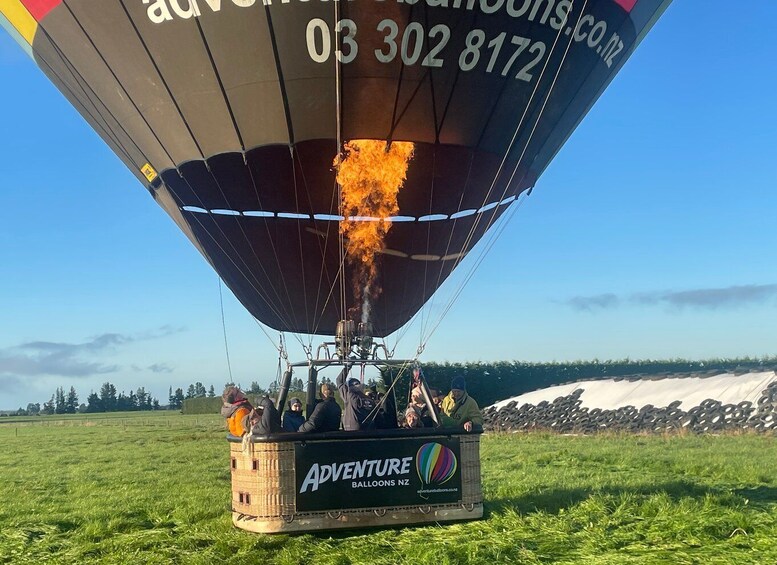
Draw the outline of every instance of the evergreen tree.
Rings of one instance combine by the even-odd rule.
[[[213,385],[210,385],[208,392],[208,397],[211,398],[215,397],[215,390]]]
[[[69,391],[65,400],[65,413],[71,414],[75,414],[78,409],[78,397],[74,388],[71,386]]]
[[[259,396],[267,394],[264,388],[259,385],[256,381],[252,381],[250,389],[247,392],[251,394]]]
[[[290,388],[290,392],[300,392],[304,390],[304,383],[302,379],[297,377],[291,379]]]
[[[27,415],[36,415],[40,414],[41,410],[41,407],[39,403],[29,403],[26,409]]]
[[[116,411],[118,402],[115,385],[107,382],[102,385],[100,392],[100,398],[102,405],[104,411],[109,412]]]
[[[51,399],[47,402],[46,401],[43,405],[42,411],[46,414],[51,415],[55,413],[55,395],[52,395]]]
[[[127,411],[130,409],[128,399],[122,390],[118,395],[116,404],[115,411]]]
[[[104,412],[104,407],[100,398],[98,394],[93,391],[88,395],[87,401],[86,412],[91,413]]]
[[[174,394],[171,395],[169,401],[169,406],[168,404],[169,409],[180,409],[182,406],[184,398],[184,394],[182,388],[177,388]]]
[[[64,390],[62,387],[57,387],[55,394],[55,414],[64,414],[66,411],[66,400]]]
[[[195,397],[198,398],[202,398],[207,396],[207,392],[202,382],[196,382],[195,385]]]
[[[168,406],[173,409],[175,401],[175,397],[173,393],[172,386],[169,387],[168,400]]]
[[[190,399],[195,397],[196,395],[196,389],[194,384],[190,384],[187,390],[186,394],[185,399]]]
[[[146,392],[144,387],[142,387],[137,390],[137,406],[139,410],[150,410],[152,407],[152,399],[150,393]]]

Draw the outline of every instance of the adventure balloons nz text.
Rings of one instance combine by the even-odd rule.
[[[547,42],[504,31],[497,33],[473,28],[457,46],[449,26],[441,23],[425,26],[418,22],[399,25],[394,19],[382,19],[374,29],[365,29],[353,19],[343,18],[333,23],[320,18],[311,18],[304,31],[307,52],[311,60],[320,64],[329,62],[333,54],[341,64],[348,64],[366,55],[387,64],[399,59],[405,66],[420,65],[431,69],[456,64],[461,71],[468,72],[481,69],[486,72],[529,82],[542,67],[541,63],[553,46]],[[404,4],[425,4],[432,8],[474,11],[489,15],[503,12],[510,17],[549,27],[564,50],[569,42],[589,48],[610,68],[624,51],[625,44],[618,32],[608,32],[608,22],[591,14],[578,15],[573,13],[575,5],[571,0],[389,0]],[[147,16],[152,23],[159,24],[177,19],[197,18],[210,12],[219,13],[228,2],[220,0],[142,0],[148,5]],[[305,6],[310,0],[230,0],[229,4],[244,8],[259,5],[270,6],[274,3]],[[383,41],[378,49],[360,49],[360,34],[369,36],[371,46],[376,35]],[[375,0],[381,4],[388,0]]]

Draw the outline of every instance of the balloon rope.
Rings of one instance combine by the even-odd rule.
[[[126,97],[150,132],[165,153],[172,164],[175,164],[171,155],[162,143],[157,134],[148,122],[146,118],[140,110],[137,104],[119,79],[112,68],[108,64],[104,57],[86,31],[74,15],[68,4],[64,3],[65,7],[69,11],[80,28],[86,39],[90,44],[116,82],[118,86],[124,93]],[[162,83],[167,89],[168,94],[178,110],[185,125],[188,126],[168,86],[164,80],[147,46],[134,23],[132,19],[129,15],[123,2],[121,4],[130,24],[133,28],[140,42],[143,46],[150,61],[159,75]],[[64,62],[78,72],[73,64],[64,54],[55,42],[43,28],[42,30],[55,48]],[[246,278],[248,283],[255,287],[258,296],[267,303],[271,310],[275,309],[251,281],[241,269],[237,266],[229,255],[225,253],[233,263],[239,272]],[[210,236],[223,252],[224,250],[218,242],[197,217],[196,220],[207,234]],[[166,185],[171,194],[175,196],[178,201],[183,201],[168,184]],[[181,178],[185,181],[192,193],[196,195],[194,191],[186,178],[181,175],[180,171],[178,171]],[[202,249],[207,259],[213,266],[214,262]],[[91,89],[82,76],[80,82],[82,82]],[[128,139],[132,139],[126,131],[122,127],[122,131],[127,135]],[[121,126],[116,118],[108,111],[112,118]],[[205,207],[199,197],[197,197],[204,209]],[[276,313],[280,319],[284,318]],[[222,236],[226,235],[222,231]],[[97,96],[93,90],[91,91]]]
[[[100,99],[93,90],[73,66],[71,62],[63,55],[56,44],[41,27],[39,27],[55,49],[65,65],[66,69],[73,78],[73,83],[78,86],[84,97],[83,102],[74,89],[70,87],[61,74],[55,70],[42,54],[35,53],[36,61],[40,64],[59,80],[62,89],[69,94],[74,106],[84,115],[89,123],[104,134],[107,143],[114,143],[119,152],[125,157],[127,164],[133,163],[138,171],[145,163],[151,163],[148,157],[132,138],[114,115]],[[123,134],[132,144],[140,155],[143,162],[139,163],[131,157],[129,150],[120,140],[118,134],[110,124],[95,102],[84,89],[84,85],[90,90],[93,96],[101,105],[107,115],[111,117]],[[87,106],[87,101],[94,109],[94,114]],[[80,78],[80,82],[76,75],[76,73]]]
[[[486,205],[494,188],[498,178],[526,117],[530,105],[537,92],[542,79],[549,65],[552,55],[561,36],[561,30],[559,30],[535,86],[508,146],[481,205],[478,209]],[[480,215],[473,224],[459,251],[451,272],[462,262],[466,255],[464,252],[469,246],[482,217]],[[438,321],[434,325],[435,329],[450,309],[466,283],[462,282],[453,293],[454,298],[449,301]],[[450,246],[457,222],[455,218],[446,248],[446,256],[451,251]],[[431,333],[424,339],[424,335],[427,326],[422,322],[421,335],[421,349],[427,343]],[[499,210],[499,206],[497,204],[485,230],[490,226]],[[468,185],[474,159],[473,155],[465,184],[465,190]],[[505,186],[502,196],[497,202],[502,201],[510,186],[508,182]],[[438,287],[443,273],[442,268],[438,275]],[[422,311],[432,307],[428,304],[422,307]]]
[[[509,144],[504,154],[481,204],[480,209],[488,203],[512,148],[515,143],[527,117],[532,103],[538,92],[543,79],[549,67],[553,55],[559,43],[564,27],[561,25],[530,97],[526,105]],[[478,216],[473,224],[461,249],[462,252],[468,248],[484,216]],[[572,35],[561,61],[558,66],[559,72],[562,66],[573,40]],[[486,228],[486,230],[500,210],[498,204],[492,213]],[[497,202],[501,202],[509,189],[511,182],[507,182],[503,191],[502,196]],[[523,156],[531,138],[530,137],[516,165],[515,170],[520,166]],[[587,0],[585,0],[578,18],[578,26],[587,5]],[[456,260],[453,269],[457,267],[464,258],[460,256]],[[552,84],[547,96],[549,97],[552,90]],[[539,122],[539,114],[536,121]],[[572,6],[574,7],[574,0]]]
[[[546,97],[540,112],[535,123],[522,153],[516,165],[506,186],[509,186],[524,156],[530,141],[533,136],[542,114],[549,99],[553,87],[554,87],[560,73],[562,67],[570,48],[572,42],[570,42],[567,46],[561,63],[558,68],[552,84],[547,96]],[[465,280],[460,287],[462,291],[463,288],[471,278],[472,275],[481,263],[484,258],[507,225],[512,217],[516,212],[517,208],[522,204],[525,198],[519,201],[515,207],[506,214],[507,218],[500,227],[495,235],[487,243],[486,249],[481,254],[478,260],[469,272]],[[586,0],[578,18],[578,25],[585,11],[587,0]],[[450,308],[449,307],[441,317],[440,320],[434,329],[438,327],[442,319]],[[489,227],[493,220],[497,210],[494,211],[488,225]],[[458,293],[451,302],[450,305],[451,307],[453,302],[458,297]],[[500,203],[504,198],[504,192],[501,199],[499,199]],[[551,59],[549,54],[548,61]],[[553,48],[551,52],[552,55]],[[432,333],[434,333],[433,329]]]
[[[308,350],[312,349],[313,337],[316,333],[328,304],[330,294],[326,298],[323,307],[319,309],[324,281],[324,276],[329,274],[326,268],[326,250],[328,249],[330,230],[332,222],[325,222],[327,226],[325,232],[323,246],[318,238],[316,238],[319,244],[319,248],[321,255],[321,264],[322,268],[319,271],[315,305],[312,310],[313,316],[312,330],[308,335]],[[305,170],[301,155],[297,152],[294,153],[299,164],[299,169],[308,200],[310,210],[314,209],[308,184],[305,175]],[[334,201],[336,197],[336,190],[333,190],[328,211],[333,213],[334,209]],[[314,213],[312,220],[313,220],[314,229],[318,227]],[[317,229],[316,233],[321,234]],[[310,325],[307,329],[311,329]]]
[[[459,218],[455,218],[449,234],[448,239],[443,257],[448,256],[450,252],[454,233]],[[470,151],[470,156],[469,165],[467,171],[467,175],[464,184],[465,188],[468,185],[474,164],[475,155],[474,151]],[[435,306],[437,292],[433,295],[429,305],[429,312],[430,318]],[[437,279],[434,288],[436,289],[440,287],[444,269],[439,269]],[[460,197],[458,209],[461,210],[464,197],[464,192]],[[424,342],[423,337],[426,328],[422,328],[421,332],[422,336],[419,343],[422,346]]]
[[[218,277],[219,287],[219,294],[222,323],[225,350],[226,358],[230,380],[230,382],[234,382],[233,377],[231,366],[228,344],[225,317],[223,298],[222,287],[222,282],[221,277]]]
[[[393,379],[392,383],[386,391],[381,399],[375,405],[371,412],[365,417],[364,422],[368,423],[376,417],[379,410],[385,403],[389,395],[393,390],[396,384],[398,383],[407,367],[417,362],[417,358],[416,358],[401,365],[397,376]],[[393,414],[394,418],[396,418],[397,414]]]
[[[54,39],[47,31],[42,24],[38,29],[44,34],[66,66],[77,83],[83,91],[83,86],[87,87],[96,100],[100,102],[110,117],[114,120],[121,130],[132,143],[147,162],[149,162],[147,157],[119,121],[101,100],[93,89],[77,69],[73,63],[64,53]],[[167,156],[171,163],[173,162],[172,158],[135,103],[131,98],[129,94],[113,71],[108,65],[104,58],[83,28],[81,27],[82,31],[95,50],[98,56],[100,57],[115,80],[148,128],[150,132],[159,144],[162,150]],[[36,52],[36,60],[46,61],[42,54]],[[54,75],[59,77],[64,86],[65,82],[55,71]],[[46,63],[49,68],[54,72],[52,66]],[[113,131],[108,125],[106,120],[106,127]],[[65,5],[69,11],[69,6]],[[90,99],[93,105],[95,103]],[[121,145],[118,141],[117,144]]]
[[[293,327],[300,327],[293,311],[289,311],[286,306],[291,303],[288,287],[285,283],[282,270],[279,264],[279,272],[281,276],[281,285],[285,292],[288,302],[284,302],[275,285],[271,285],[276,299],[283,309],[287,318],[282,318],[288,327],[290,321]],[[242,224],[239,220],[235,219],[235,223],[243,236],[255,259],[257,264],[261,269],[266,279],[271,280],[251,241]],[[236,209],[229,202],[229,198],[205,159],[206,167],[229,209]],[[277,57],[277,52],[270,14],[267,13],[269,31],[273,42],[274,53]],[[206,51],[210,57],[210,50],[199,22],[197,19],[196,21]],[[232,111],[225,91],[222,86],[222,92],[225,104],[231,116]],[[216,68],[215,63],[211,56],[211,61],[215,77],[220,85],[222,84]],[[235,130],[242,147],[244,148],[241,135],[233,118]],[[279,82],[284,82],[279,69]],[[291,156],[292,168],[294,167],[293,152]],[[261,286],[258,279],[254,275],[257,285]],[[243,262],[250,272],[251,271],[244,259]],[[295,198],[296,196],[296,178],[295,180]],[[254,183],[255,192],[259,193]],[[241,255],[235,250],[238,256],[242,259]],[[253,183],[253,174],[251,177]]]
[[[531,96],[505,153],[482,203],[481,208],[487,204],[493,190],[525,120],[532,101],[536,95],[543,78],[550,64],[551,59],[561,36],[562,25],[557,35]],[[462,292],[464,288],[495,242],[497,237],[502,233],[508,222],[504,222],[499,230],[491,237],[475,262],[455,291],[437,322],[423,343],[427,343]],[[560,62],[531,131],[518,160],[498,202],[502,202],[523,159],[555,85],[572,43],[571,37]],[[468,248],[482,217],[478,217],[474,223],[461,249],[460,255]],[[492,212],[484,229],[484,233],[488,231],[499,215],[499,203]],[[587,4],[586,0],[578,16],[578,25],[582,18]],[[512,206],[511,213],[506,216],[511,218],[519,206]],[[455,261],[454,269],[464,258],[460,256]]]
[[[337,152],[338,158],[342,152],[341,114],[341,67],[339,59],[337,55],[341,50],[340,36],[337,30],[337,24],[340,16],[339,7],[340,1],[333,1],[334,14],[335,42],[335,56],[333,57],[335,66],[336,112],[336,130]],[[339,272],[340,283],[341,319],[345,320],[347,312],[347,302],[345,274],[345,259],[346,257],[344,236],[338,223],[338,229],[340,261]],[[342,185],[336,180],[337,185],[338,205],[339,215],[344,218],[340,222],[345,221],[342,194]]]
[[[285,322],[289,322],[288,312],[282,315],[268,297],[264,296],[263,292],[255,275],[251,271],[250,267],[242,260],[243,266],[247,272],[246,273],[225,250],[204,224],[195,216],[196,220],[200,225],[200,226],[212,239],[220,249],[230,260],[237,270],[255,290],[257,294],[266,304],[273,313],[281,320]],[[149,59],[149,60],[156,70],[160,78],[160,80],[167,90],[169,95],[178,109],[179,113],[186,124],[180,109],[175,101],[173,95],[164,79],[145,42],[138,30],[134,22],[127,11],[123,1],[121,3],[123,9],[139,40],[143,46]],[[189,187],[191,193],[195,195],[200,204],[203,208],[207,208],[202,201],[197,193],[193,189],[186,178],[179,172],[179,174]],[[226,200],[227,200],[223,190],[215,177],[206,162],[206,167],[213,177],[219,189]],[[217,222],[214,222],[225,241],[230,241]],[[141,116],[142,114],[137,106],[123,87],[122,87],[131,102]],[[169,191],[175,195],[178,200],[182,202],[183,201],[168,184],[167,186]],[[277,288],[273,287],[278,301],[283,305],[283,302],[277,292]],[[232,250],[236,256],[240,256],[235,247],[231,244]],[[240,225],[241,230],[248,241],[253,252],[253,246],[250,245],[250,241]],[[264,267],[257,257],[257,262],[264,272]],[[144,120],[151,131],[156,136],[152,129],[143,116]],[[215,266],[214,262],[208,257],[209,262]],[[252,274],[253,282],[247,273]],[[118,83],[118,78],[114,76]],[[174,162],[171,156],[170,159]],[[268,276],[265,271],[265,276]],[[203,157],[203,161],[205,161],[204,156]],[[256,256],[255,250],[254,255]]]
[[[257,198],[259,193],[254,180],[253,173],[245,160],[245,145],[230,102],[222,80],[203,30],[198,20],[196,20],[197,26],[212,67],[215,76],[219,85],[226,106],[243,153],[245,166],[249,169],[249,171]],[[290,149],[292,172],[295,190],[295,202],[299,211],[298,192],[294,152],[292,144]],[[303,289],[305,286],[305,277],[304,264],[302,252],[302,246],[301,227],[298,222],[298,236],[300,248],[300,257],[303,285]],[[240,223],[238,222],[239,227],[250,247],[259,265],[264,269],[260,260],[255,251],[250,239]],[[273,244],[273,250],[275,254],[281,276],[281,284],[286,291],[287,298],[291,301],[288,291],[288,287],[285,283],[282,270]],[[222,323],[224,326],[225,347],[227,352],[227,360],[229,366],[229,354],[227,345],[226,332],[224,321],[223,298],[221,302],[222,310]],[[234,207],[228,203],[227,195],[222,189],[215,175],[211,172],[213,178],[220,190],[230,209]],[[309,327],[309,319],[307,307],[307,302],[305,299],[305,327]],[[295,327],[298,327],[297,321],[292,314],[291,318]],[[304,348],[304,344],[298,335],[294,334],[299,342]],[[219,276],[219,290],[221,299],[221,279]],[[266,220],[265,221],[265,228],[269,231]],[[230,365],[230,378],[232,374]],[[284,303],[279,297],[279,302]]]
[[[192,141],[204,162],[205,159],[204,153],[191,128],[178,102],[160,69],[156,61],[153,57],[148,47],[146,42],[140,33],[134,21],[129,14],[123,0],[120,2],[129,22],[135,31],[138,39],[146,52],[150,63],[154,68],[159,78],[160,83],[165,89],[171,101],[188,132]],[[113,71],[99,52],[95,45],[95,49],[112,73]],[[71,15],[81,28],[79,20],[72,12],[68,6]]]
[[[428,214],[433,214],[433,206],[434,192],[436,173],[436,145],[433,156],[432,178],[430,190]],[[424,275],[423,279],[422,296],[426,297],[427,289],[429,265],[430,261],[424,261],[423,264]],[[431,235],[432,223],[427,221],[426,253],[425,253],[428,257],[431,245]],[[423,332],[425,315],[423,311],[425,309],[421,307],[422,313],[420,326],[421,332],[419,336],[419,347],[423,342]]]
[[[275,295],[276,300],[284,312],[284,316],[278,316],[287,326],[298,327],[299,326],[293,311],[289,311],[287,307],[292,301],[289,293],[288,286],[285,282],[283,274],[283,270],[279,268],[280,276],[280,285],[285,293],[288,302],[284,302],[280,294],[277,286],[273,284],[270,285]],[[268,273],[243,225],[236,217],[232,217],[237,227],[244,238],[254,257],[256,263],[267,280],[272,280]],[[261,286],[259,279],[253,272],[242,255],[237,249],[233,243],[231,238],[226,238],[236,255],[241,261],[256,282],[255,288]],[[221,184],[206,162],[206,167],[226,204],[229,209],[235,209],[229,202],[229,199]],[[221,229],[217,221],[214,221],[215,224]]]
[[[265,218],[256,218],[256,220],[262,222],[265,228],[268,243],[273,255],[278,271],[282,276],[283,271],[281,265],[278,252],[273,238],[270,229],[268,220]],[[253,170],[250,166],[246,165],[247,167],[254,191],[256,195],[259,208],[262,209],[263,207],[256,182]],[[268,276],[261,261],[260,262],[257,257],[257,261],[266,276]],[[284,303],[278,295],[277,289],[274,289],[279,302],[282,306]],[[288,316],[288,312],[284,305],[284,315]],[[277,314],[280,320],[284,320],[283,316]],[[286,292],[288,299],[288,288],[285,288]],[[256,258],[256,254],[254,251],[254,255]]]
[[[505,215],[500,217],[497,222],[501,221],[500,225],[486,243],[486,247],[481,252],[472,268],[467,273],[463,282],[457,288],[455,294],[449,301],[432,329],[423,343],[423,347],[429,341],[465,288],[484,259],[519,208],[526,199],[525,195],[518,202],[511,205],[510,210]]]
[[[196,24],[212,69],[218,84],[236,136],[244,155],[246,150],[242,134],[238,125],[234,111],[215,61],[210,47],[199,19],[195,16],[194,21]]]
[[[309,316],[305,270],[304,251],[302,241],[302,221],[296,221],[297,228],[300,259],[300,266],[303,294],[303,300],[305,315],[304,321],[306,329],[310,327],[311,323]],[[292,175],[294,187],[294,193],[296,212],[300,212],[298,187],[294,151],[293,147],[290,147]],[[288,286],[285,282],[282,270],[281,272],[281,282],[286,289],[286,293],[290,304],[291,300],[288,290]],[[295,328],[299,326],[295,322]]]

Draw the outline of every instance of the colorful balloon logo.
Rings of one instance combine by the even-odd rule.
[[[419,448],[416,457],[416,466],[419,477],[424,484],[443,484],[452,478],[457,469],[458,465],[457,459],[453,452],[448,448],[438,443],[427,443]]]

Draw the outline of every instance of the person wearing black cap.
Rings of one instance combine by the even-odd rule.
[[[344,367],[336,380],[338,391],[344,403],[343,416],[342,415],[344,431],[357,431],[363,429],[370,429],[374,427],[374,418],[376,414],[367,422],[368,416],[372,413],[375,408],[375,401],[365,394],[363,385],[359,379],[353,378],[349,378],[346,383],[345,378],[351,367]]]
[[[466,431],[472,431],[474,425],[483,426],[483,419],[482,414],[475,400],[470,397],[466,391],[466,385],[464,377],[460,375],[455,375],[451,382],[451,391],[444,399],[441,406],[442,414],[442,424],[446,427],[461,427]]]

